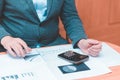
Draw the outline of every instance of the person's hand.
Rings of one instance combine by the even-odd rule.
[[[82,52],[92,56],[98,56],[102,48],[102,46],[101,42],[98,41],[93,39],[83,39],[79,41],[77,45],[78,45],[78,46],[81,50]]]
[[[10,54],[14,57],[24,57],[27,52],[28,54],[31,50],[32,49],[27,46],[27,45],[22,39],[18,38],[14,38],[10,36],[6,36],[2,38],[1,41],[2,46],[7,50],[9,54]]]

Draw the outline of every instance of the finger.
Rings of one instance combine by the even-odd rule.
[[[99,53],[100,52],[102,48],[101,45],[94,45],[87,50],[91,51],[95,53]]]
[[[25,57],[26,52],[25,51],[22,47],[20,48],[19,49],[21,57]]]
[[[94,44],[98,44],[101,43],[97,40],[92,39],[88,39],[88,43],[93,45]]]
[[[15,52],[21,56],[18,57],[24,57],[25,56],[25,52],[21,45],[20,44],[15,46],[17,47],[16,48],[18,52]]]
[[[89,51],[89,55],[94,57],[98,56],[99,53],[96,53],[92,51]]]
[[[14,57],[17,57],[16,53],[13,51],[11,46],[9,45],[11,44],[5,44],[4,47],[7,51],[8,53]]]
[[[88,49],[89,52],[98,53],[100,53],[101,49]]]
[[[25,53],[29,53],[32,49],[25,44],[22,44],[23,50],[24,48]]]
[[[20,51],[19,50],[17,46],[18,45],[15,45],[11,47],[13,52],[19,57],[21,57]]]
[[[93,56],[97,56],[100,52],[100,49],[88,49],[89,54]]]
[[[89,54],[88,50],[84,50],[83,48],[83,50],[81,49],[82,52],[86,54]]]
[[[102,49],[102,44],[97,44],[99,45],[93,45],[89,48],[94,49]]]
[[[10,47],[8,49],[7,47],[7,52],[14,57],[17,57],[16,53],[14,52],[13,51]]]
[[[26,53],[29,53],[31,51],[31,47],[30,49],[25,42],[23,40],[19,39],[18,40],[19,44],[21,45]]]

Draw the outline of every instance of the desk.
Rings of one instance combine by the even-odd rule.
[[[110,67],[110,68],[112,72],[113,73],[109,73],[107,74],[94,77],[87,78],[81,79],[79,80],[119,80],[120,78],[120,66],[113,66],[115,67]],[[113,44],[107,42],[108,45],[110,46],[118,52],[120,53],[120,47]]]
[[[120,66],[114,66],[114,67],[110,67],[110,69],[112,70],[112,73],[109,73],[104,75],[96,76],[96,77],[89,77],[89,78],[80,79],[80,80],[119,80],[120,77],[119,75],[120,75]],[[120,53],[120,47],[110,43],[106,42],[109,45],[113,48]],[[5,52],[2,52],[1,54],[5,54]],[[79,79],[78,80],[79,80]]]

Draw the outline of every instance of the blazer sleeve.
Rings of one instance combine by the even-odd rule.
[[[61,13],[61,16],[60,16],[65,28],[67,34],[72,41],[73,47],[76,48],[77,46],[77,42],[80,40],[85,38],[86,40],[87,36],[88,35],[86,35],[81,21],[78,15],[75,4],[75,0],[64,0],[64,2]]]
[[[4,4],[3,0],[0,0],[0,19],[1,19],[3,7],[3,2]]]
[[[10,35],[4,28],[2,25],[2,19],[4,19],[3,14],[4,9],[3,11],[4,7],[4,0],[0,0],[0,42],[1,40],[4,36]]]

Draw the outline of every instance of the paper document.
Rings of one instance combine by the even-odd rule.
[[[101,51],[99,56],[97,57],[93,57],[93,59],[98,60],[105,64],[105,65],[109,67],[114,66],[120,65],[120,53],[119,53],[105,43],[103,43],[102,46],[103,46],[102,51]]]
[[[40,53],[40,54],[43,59],[47,64],[52,73],[56,76],[58,80],[71,80],[75,79],[84,78],[92,76],[95,76],[108,73],[111,72],[102,62],[96,59],[97,60],[93,60],[91,56],[88,61],[84,63],[79,65],[75,65],[68,62],[58,57],[58,54],[62,53],[66,51],[70,50],[83,54],[79,49],[74,49],[73,50],[72,45],[66,45],[64,46],[56,46],[45,48],[43,48],[37,49],[37,52]]]
[[[106,44],[105,43],[101,44],[103,45],[102,51],[101,51],[99,56],[97,57],[93,57],[89,56],[89,60],[85,62],[78,65],[73,64],[66,61],[58,57],[58,54],[62,53],[69,50],[72,50],[78,53],[83,54],[80,49],[73,49],[72,45],[71,44],[65,45],[54,46],[50,47],[38,48],[31,50],[33,51],[29,53],[31,54],[27,54],[24,58],[14,58],[7,54],[0,55],[0,80],[71,80],[83,78],[95,76],[104,74],[109,73],[112,71],[108,68],[111,66],[113,66],[120,65],[120,54],[119,54],[114,50]],[[48,76],[49,74],[49,77],[45,77]]]
[[[46,64],[42,59],[39,55],[39,58],[34,59],[34,62],[33,60],[31,61],[32,58],[27,59],[21,58],[13,58],[9,55],[7,54],[3,54],[5,55],[0,55],[0,80],[58,80],[56,79],[55,78],[53,74],[52,75]],[[31,53],[36,54],[36,52],[34,51]],[[49,74],[49,79],[45,76],[48,76]]]

